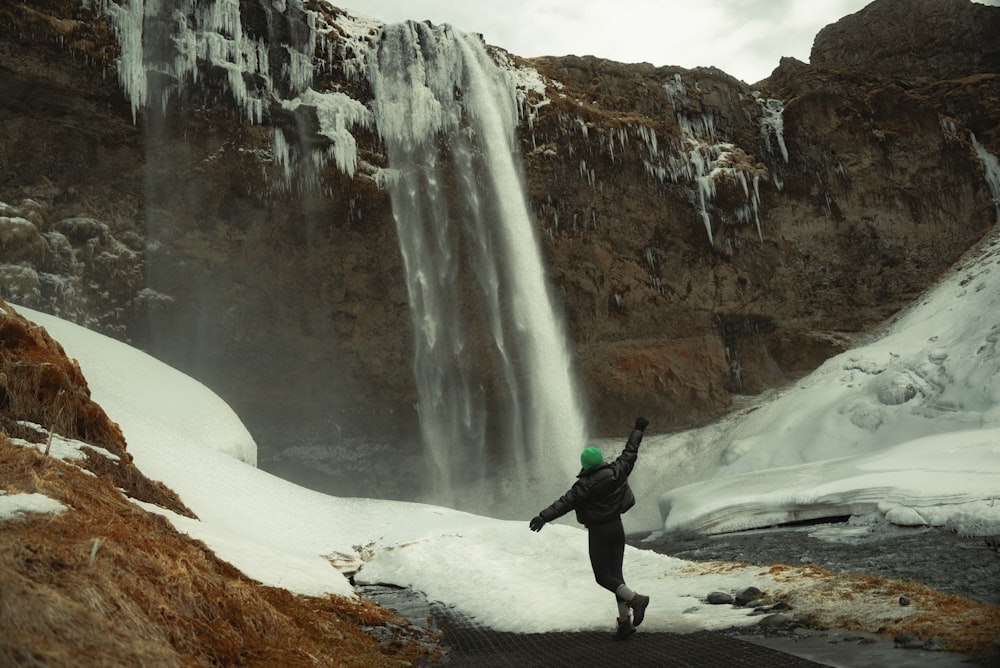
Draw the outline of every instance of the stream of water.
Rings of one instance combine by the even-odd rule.
[[[553,306],[534,226],[528,209],[514,131],[518,114],[513,91],[490,59],[480,39],[442,26],[411,22],[384,27],[375,56],[370,62],[376,125],[387,148],[390,166],[385,180],[391,194],[414,326],[414,371],[419,392],[419,416],[435,502],[502,516],[519,516],[552,500],[538,495],[556,493],[571,482],[579,449],[585,444],[584,419],[561,319]]]

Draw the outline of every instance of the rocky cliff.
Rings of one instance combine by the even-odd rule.
[[[1000,193],[995,156],[1000,152],[1000,73],[995,36],[1000,9],[960,0],[879,0],[818,34],[809,64],[784,58],[769,78],[750,86],[718,70],[621,64],[590,57],[521,59],[496,47],[491,52],[516,82],[522,116],[517,129],[531,210],[597,434],[617,434],[634,414],[647,413],[658,429],[684,427],[725,413],[735,395],[760,393],[806,373],[911,301],[996,221]],[[207,49],[184,55],[164,39],[162,66],[139,68],[121,38],[135,5],[42,0],[0,9],[0,297],[83,323],[141,347],[207,383],[231,403],[259,440],[261,464],[281,470],[281,445],[338,442],[340,490],[351,493],[352,466],[394,444],[403,458],[418,447],[409,313],[390,201],[377,176],[386,163],[384,147],[369,124],[344,122],[334,133],[308,88],[366,105],[373,97],[361,63],[379,28],[320,2],[290,2],[282,14],[265,2],[246,1],[226,24],[204,6],[186,24],[241,47],[239,72]],[[397,479],[364,479],[387,496],[405,493]],[[167,34],[169,20],[146,16],[146,35]],[[356,162],[344,150],[354,141]]]
[[[957,79],[982,73],[997,73],[1000,69],[1000,14],[996,8],[963,0],[883,0],[872,3],[859,12],[825,28],[816,36],[810,56],[810,63],[823,68],[853,71],[882,79],[918,83]]]

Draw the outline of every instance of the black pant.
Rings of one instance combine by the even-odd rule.
[[[588,528],[589,542],[589,555],[596,582],[602,587],[614,593],[624,583],[622,568],[625,545],[625,534],[620,517],[608,522],[593,525]]]

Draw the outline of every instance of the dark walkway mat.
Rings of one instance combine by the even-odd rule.
[[[439,625],[444,632],[442,666],[492,668],[560,667],[587,668],[606,666],[630,667],[699,668],[816,668],[819,664],[716,632],[702,632],[683,634],[638,631],[626,641],[611,641],[611,628],[606,632],[570,632],[530,634],[503,633],[442,620]]]
[[[536,633],[499,632],[481,626],[473,619],[441,604],[428,602],[420,593],[395,587],[374,585],[361,588],[365,597],[395,611],[415,625],[441,633],[442,659],[437,665],[453,668],[537,668],[545,667],[600,668],[606,666],[621,668],[816,668],[824,665],[733,637],[723,632],[702,632],[683,634],[639,630],[625,641],[612,641],[612,625],[605,631]]]

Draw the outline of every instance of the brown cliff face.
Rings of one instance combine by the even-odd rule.
[[[1000,72],[1000,13],[996,8],[961,0],[880,0],[820,31],[815,38],[809,63],[820,67],[872,75],[882,79],[895,79],[923,83],[960,78],[976,74]]]
[[[864,19],[881,51],[867,53],[888,68],[880,72],[847,59],[858,53],[839,22],[818,35],[811,66],[788,59],[754,89],[717,70],[625,65],[593,58],[542,58],[525,61],[548,82],[547,99],[529,96],[519,133],[528,194],[557,302],[565,314],[578,369],[598,432],[619,433],[624,417],[644,412],[662,429],[701,423],[726,411],[734,394],[757,393],[804,374],[914,298],[994,222],[997,212],[969,133],[994,155],[1000,153],[1000,80],[992,64],[996,41],[968,26],[992,25],[1000,9],[948,2],[950,22],[966,28],[935,32],[936,41],[897,41],[894,36],[926,29],[922,12],[896,12],[897,23]],[[0,269],[6,299],[62,315],[131,342],[199,378],[230,402],[258,438],[264,462],[271,442],[341,442],[363,455],[369,438],[417,445],[408,305],[390,204],[367,168],[386,164],[381,146],[369,130],[355,129],[362,167],[351,177],[329,164],[286,181],[267,124],[250,124],[218,90],[184,89],[166,113],[140,112],[137,123],[110,70],[116,50],[106,23],[78,6],[53,1],[0,10],[0,80],[4,121],[0,128]],[[322,146],[314,114],[273,109],[268,122],[283,123],[290,141]],[[348,92],[365,103],[371,92],[334,56],[315,84]],[[338,53],[344,41],[333,30],[316,54]],[[265,14],[244,17],[257,35],[274,22]],[[898,2],[879,0],[864,11],[896,11]]]
[[[998,114],[979,111],[994,98],[1000,78],[987,74],[910,89],[852,74],[785,61],[759,88],[766,96],[783,100],[783,133],[788,163],[760,138],[759,102],[745,85],[716,71],[626,66],[593,59],[563,58],[531,61],[541,71],[564,84],[567,99],[599,99],[602,104],[543,107],[524,149],[530,194],[544,229],[555,282],[562,287],[587,386],[603,427],[635,405],[677,426],[708,419],[724,411],[733,392],[755,393],[808,371],[913,298],[966,249],[994,220],[994,208],[966,128],[995,139]],[[705,115],[713,119],[717,144],[729,143],[745,174],[760,174],[760,231],[737,216],[747,199],[734,179],[719,179],[715,203],[709,209],[715,241],[710,243],[693,201],[691,180],[659,184],[650,179],[636,155],[645,149],[633,136],[613,154],[609,137],[622,127],[648,126],[664,145],[683,134],[677,114],[693,121]],[[662,85],[679,75],[688,96],[666,101]],[[605,99],[625,105],[609,109]],[[579,177],[585,159],[588,179]]]

